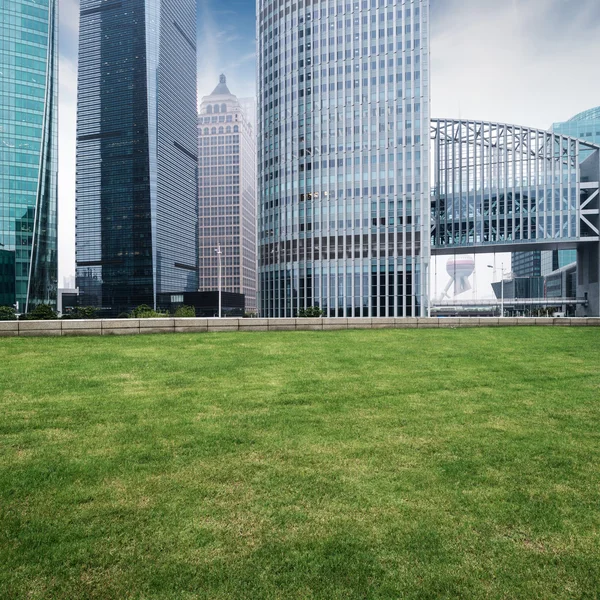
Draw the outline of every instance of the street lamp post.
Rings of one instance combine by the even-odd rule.
[[[501,313],[500,317],[504,317],[504,276],[505,274],[503,262],[501,262]],[[495,267],[491,265],[487,265],[487,267],[492,269],[495,275],[495,273],[496,268]]]
[[[221,318],[222,314],[222,297],[221,274],[221,259],[222,253],[220,245],[215,249],[218,259],[218,318]]]

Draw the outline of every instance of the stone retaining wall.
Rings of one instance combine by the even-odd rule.
[[[167,333],[183,333],[237,331],[297,331],[363,329],[447,328],[517,326],[593,326],[600,327],[600,318],[311,318],[285,319],[201,318],[161,318],[157,319],[70,320],[40,321],[0,321],[0,337],[76,336],[125,335]]]

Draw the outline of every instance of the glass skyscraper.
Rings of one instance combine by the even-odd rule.
[[[212,291],[218,289],[218,257],[216,251],[220,247],[222,266],[222,291],[245,294],[245,305],[248,312],[256,312],[256,149],[255,133],[250,118],[235,95],[229,91],[225,76],[221,75],[219,84],[211,94],[202,99],[198,124],[199,184],[200,223],[199,228],[199,291]]]
[[[141,304],[155,305],[157,293],[195,291],[198,287],[197,117],[196,94],[196,6],[194,0],[125,0],[117,1],[81,0],[77,137],[76,234],[77,280],[84,303],[101,307],[106,314],[117,314]]]
[[[56,304],[57,281],[57,136],[58,48],[57,32],[58,20],[56,0],[3,0],[0,9],[0,305],[12,305],[18,302],[18,310],[23,313],[41,303]]]
[[[429,0],[258,0],[258,142],[260,315],[280,317],[295,316],[300,308],[318,305],[329,316],[416,316],[425,313],[430,249],[429,127]]]

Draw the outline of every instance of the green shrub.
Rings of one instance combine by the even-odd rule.
[[[97,315],[97,310],[95,307],[87,306],[77,307],[68,312],[63,314],[62,319],[95,319]]]
[[[31,311],[24,316],[25,320],[53,320],[58,318],[57,314],[51,306],[47,304],[39,304]]]
[[[16,313],[14,308],[10,306],[0,306],[0,321],[5,321],[16,320]]]
[[[303,309],[300,309],[298,313],[298,317],[303,318],[308,318],[323,317],[323,310],[318,307],[308,307]]]
[[[129,316],[132,318],[161,318],[170,316],[166,313],[160,312],[153,310],[149,305],[142,304],[131,311]]]
[[[123,319],[130,318],[130,314],[125,312],[121,313],[116,317],[119,319]]]
[[[191,306],[181,306],[176,309],[174,316],[180,318],[187,318],[196,317],[196,312],[195,307]]]

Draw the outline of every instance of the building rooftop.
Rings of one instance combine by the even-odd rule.
[[[582,112],[569,119],[569,122],[577,122],[591,120],[600,119],[600,106],[593,108]]]
[[[215,96],[232,95],[227,85],[226,81],[226,77],[224,74],[220,74],[219,83],[210,95],[211,96]]]

